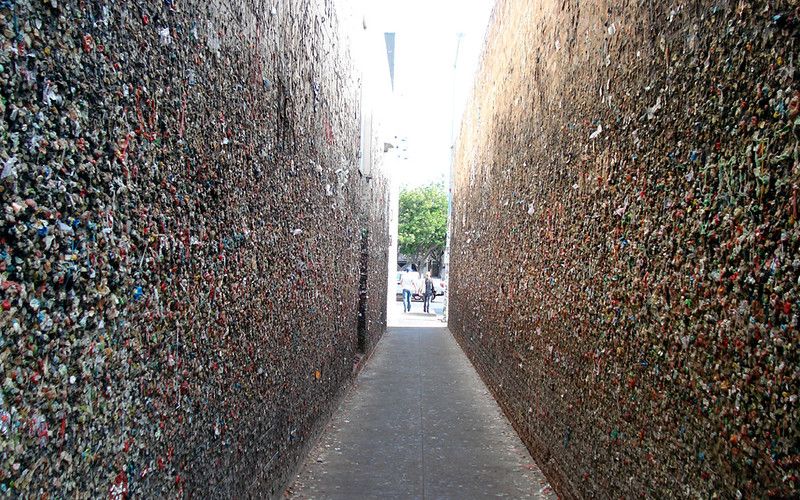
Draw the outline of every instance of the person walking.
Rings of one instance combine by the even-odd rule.
[[[425,276],[424,287],[424,312],[429,314],[430,310],[430,305],[431,299],[434,295],[434,287],[430,272],[427,272]]]
[[[400,284],[402,289],[404,313],[410,312],[411,308],[411,296],[415,289],[414,278],[413,274],[410,269],[407,268],[401,277]]]

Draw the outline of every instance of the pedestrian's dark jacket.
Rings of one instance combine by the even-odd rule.
[[[430,278],[426,278],[425,281],[425,294],[428,295],[433,295],[434,291],[434,286],[432,281]]]

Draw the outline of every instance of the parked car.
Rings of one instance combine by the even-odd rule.
[[[434,287],[434,295],[431,299],[433,302],[437,296],[443,296],[446,292],[447,283],[445,281],[438,278],[432,278],[433,283]]]
[[[432,278],[434,289],[434,295],[430,301],[434,301],[436,297],[444,295],[446,292],[446,282],[438,278]],[[424,278],[420,278],[415,281],[416,292],[412,294],[411,301],[423,301],[423,296],[421,292],[424,292]],[[402,273],[398,272],[396,275],[396,301],[402,301],[402,290],[400,283]]]
[[[416,291],[412,294],[411,301],[422,301],[423,299],[422,295],[418,291],[422,288],[420,287],[424,284],[424,280],[420,278],[414,280],[414,284]],[[402,288],[400,284],[401,280],[402,272],[398,272],[396,275],[396,301],[402,301]]]
[[[402,289],[400,284],[401,276],[402,273],[398,272],[397,274],[396,272],[396,300],[401,302],[402,298]]]

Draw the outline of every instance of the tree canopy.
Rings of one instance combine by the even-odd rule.
[[[400,253],[405,255],[418,266],[429,257],[437,259],[441,258],[446,242],[447,220],[448,210],[446,193],[443,185],[439,183],[410,189],[402,189],[400,194],[399,207],[398,248]]]

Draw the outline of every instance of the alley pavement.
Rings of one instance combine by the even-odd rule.
[[[404,313],[398,301],[389,316],[390,327],[329,424],[316,447],[312,449],[295,482],[286,492],[287,497],[300,499],[437,498],[556,498],[555,494],[508,421],[441,319],[442,304],[434,305],[435,315],[423,314],[421,303],[412,304],[412,313]]]

